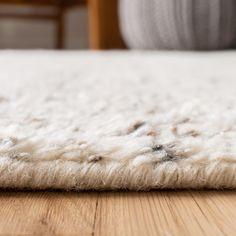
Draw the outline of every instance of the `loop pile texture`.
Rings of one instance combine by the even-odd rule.
[[[44,189],[48,188],[81,190],[90,189],[125,189],[142,190],[162,188],[236,188],[236,101],[235,97],[236,75],[236,53],[138,53],[112,52],[108,53],[66,52],[0,52],[0,188],[21,188]]]

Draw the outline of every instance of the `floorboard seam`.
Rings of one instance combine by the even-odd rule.
[[[94,220],[92,230],[92,236],[96,235],[95,234],[95,228],[97,216],[98,201],[99,199],[99,194],[98,192],[97,198],[95,210]]]

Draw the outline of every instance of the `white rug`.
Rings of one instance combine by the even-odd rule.
[[[89,189],[129,189],[140,190],[164,188],[236,188],[236,52],[218,53],[170,53],[158,52],[154,53],[122,52],[99,53],[79,52],[7,52],[0,52],[0,188],[24,188],[43,189],[47,188],[80,190]]]

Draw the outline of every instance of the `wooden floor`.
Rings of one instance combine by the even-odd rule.
[[[236,193],[232,191],[155,191],[146,193],[142,192],[85,192],[81,193],[71,192],[24,192],[0,191],[0,235],[18,234],[57,235],[74,235],[146,235],[164,235],[168,236],[175,235],[235,235],[236,229]]]

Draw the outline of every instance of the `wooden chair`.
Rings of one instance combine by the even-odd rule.
[[[53,13],[42,13],[42,11],[41,10],[39,14],[6,14],[0,13],[0,18],[7,18],[11,17],[18,18],[27,18],[35,20],[39,19],[46,20],[50,20],[55,22],[57,30],[56,44],[56,48],[61,50],[64,46],[65,32],[64,18],[65,10],[68,8],[73,6],[85,4],[85,0],[0,0],[0,6],[3,5],[27,6],[40,7],[51,7],[54,9]]]
[[[118,0],[0,0],[0,5],[13,5],[24,6],[47,7],[53,7],[55,10],[53,14],[7,14],[0,13],[0,18],[7,18],[11,17],[18,18],[27,18],[35,20],[40,19],[47,20],[51,20],[55,22],[57,29],[57,35],[56,48],[61,50],[64,46],[65,30],[64,22],[64,18],[65,10],[70,7],[78,5],[83,5],[87,3],[89,14],[90,49],[104,49],[125,48],[125,45],[121,36],[118,19]]]

